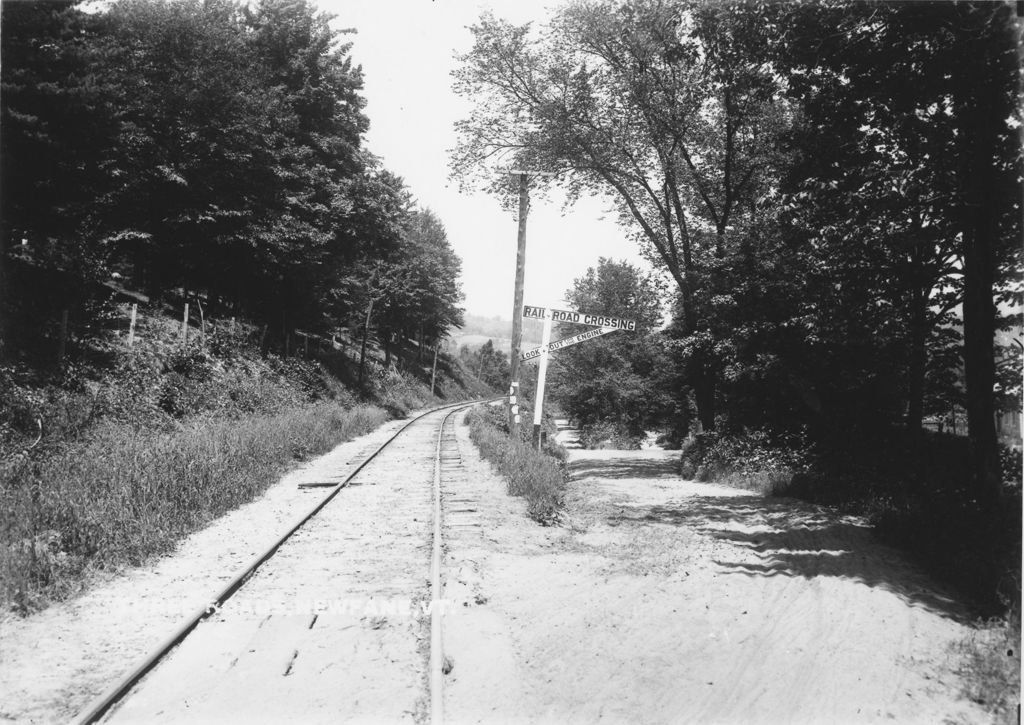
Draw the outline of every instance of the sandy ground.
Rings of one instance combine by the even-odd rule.
[[[467,533],[448,559],[454,576],[448,587],[463,600],[445,621],[445,650],[454,661],[445,696],[446,719],[454,723],[842,723],[888,721],[904,723],[986,722],[985,714],[960,696],[949,644],[969,632],[962,610],[897,553],[874,542],[860,520],[837,517],[793,500],[763,498],[745,491],[681,480],[675,473],[675,452],[572,451],[567,525],[546,529],[524,523],[520,504],[502,495],[500,482],[487,483],[487,465],[468,459],[467,466],[479,466],[472,494],[485,528]]]
[[[460,425],[456,450],[444,455],[444,574],[445,718],[451,723],[710,723],[985,722],[985,714],[959,696],[949,644],[970,631],[962,610],[897,553],[875,543],[861,523],[790,500],[763,498],[745,491],[680,480],[674,472],[677,454],[653,449],[631,452],[574,450],[565,524],[544,529],[526,518],[523,501],[506,496],[504,483],[477,454]],[[362,485],[348,489],[219,612],[203,624],[203,644],[183,645],[114,715],[114,722],[422,722],[426,719],[425,620],[410,610],[426,597],[428,560],[429,446],[412,439]],[[298,490],[298,482],[336,479],[401,423],[397,422],[341,447],[284,479],[263,497],[188,539],[173,556],[102,584],[76,601],[24,620],[6,619],[0,631],[0,721],[60,722],[74,714],[217,590],[222,582],[325,494],[324,489]]]
[[[43,723],[66,721],[118,679],[128,666],[145,656],[187,617],[206,605],[230,578],[326,495],[325,488],[300,489],[298,483],[342,480],[353,467],[405,422],[392,421],[371,433],[342,444],[329,453],[299,467],[265,492],[261,498],[232,512],[185,540],[175,552],[146,566],[106,578],[81,597],[24,619],[7,615],[0,623],[0,722]]]

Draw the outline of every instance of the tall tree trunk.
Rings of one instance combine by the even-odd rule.
[[[358,374],[358,383],[362,386],[364,376],[366,352],[368,339],[368,334],[374,301],[371,297],[369,302],[362,335]]]
[[[995,292],[1000,221],[1007,211],[1000,192],[1000,133],[1013,110],[1014,98],[1004,87],[1007,77],[1016,78],[1014,33],[1001,28],[993,14],[1000,13],[1000,4],[993,3],[991,8],[964,7],[965,32],[973,35],[965,45],[971,57],[959,66],[957,115],[961,120],[961,174],[964,295],[964,364],[969,447],[971,452],[974,490],[979,499],[991,504],[998,501],[1002,489],[994,398],[996,371],[994,346],[996,319]]]
[[[9,343],[8,330],[8,316],[10,312],[8,305],[9,290],[8,283],[8,275],[6,257],[7,240],[10,230],[0,230],[0,361],[4,361],[12,353],[8,348]]]
[[[691,362],[689,374],[690,382],[694,392],[694,397],[697,409],[697,417],[703,431],[707,432],[715,430],[715,419],[716,415],[715,402],[716,387],[715,376],[708,363],[702,350]]]
[[[993,267],[992,241],[986,220],[978,218],[985,215],[982,207],[974,212],[973,228],[964,230],[964,362],[968,435],[972,458],[975,492],[984,499],[991,501],[997,500],[1001,485],[994,403],[995,365],[994,355],[995,307],[993,300]]]
[[[922,429],[923,417],[923,404],[927,354],[926,350],[928,331],[927,315],[928,301],[927,292],[917,284],[912,291],[910,330],[910,345],[907,386],[908,402],[906,422],[906,428],[913,439],[917,440]]]

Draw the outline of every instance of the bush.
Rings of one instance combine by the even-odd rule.
[[[1024,473],[1024,457],[1020,448],[1012,448],[1004,445],[1000,445],[1000,461],[1003,480],[1005,484],[1019,489],[1022,485],[1022,473]]]
[[[555,453],[560,447],[553,445],[545,445],[545,452],[539,452],[524,440],[510,440],[504,421],[504,410],[499,406],[487,406],[483,411],[475,409],[468,414],[471,438],[480,450],[483,457],[493,463],[507,480],[508,494],[526,498],[528,515],[541,524],[548,525],[555,522],[563,504],[566,476],[564,467]],[[564,461],[564,451],[559,451]],[[499,415],[502,422],[498,423]]]
[[[641,439],[630,434],[624,425],[606,421],[599,423],[582,426],[580,433],[580,443],[584,448],[591,449],[609,448],[627,450],[639,450]]]
[[[681,473],[684,477],[704,481],[713,481],[761,491],[767,493],[776,493],[791,484],[795,477],[811,470],[815,457],[815,449],[804,436],[771,437],[767,432],[754,430],[738,434],[720,434],[713,432],[698,434],[683,444],[681,454]]]
[[[395,417],[404,417],[414,410],[422,408],[432,402],[429,393],[429,388],[411,375],[393,369],[379,368],[372,376],[372,388],[374,392],[374,397],[385,410]]]

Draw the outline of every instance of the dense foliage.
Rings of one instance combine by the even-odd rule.
[[[673,407],[673,400],[665,384],[665,370],[670,367],[664,337],[655,332],[661,318],[659,293],[654,280],[630,264],[603,258],[565,294],[571,308],[589,313],[636,320],[636,330],[618,331],[600,338],[600,342],[578,344],[560,350],[553,356],[549,373],[552,383],[552,397],[566,414],[579,424],[583,441],[607,438],[627,447],[636,447],[648,430],[662,427]],[[580,331],[579,326],[562,324],[555,328],[553,339],[571,336]]]
[[[994,416],[997,399],[1019,409],[1018,395],[997,395],[995,330],[1006,321],[997,312],[1019,302],[1021,158],[1018,131],[1016,38],[1012,7],[995,3],[715,3],[696,0],[577,0],[561,8],[546,27],[516,26],[486,14],[472,29],[475,41],[456,73],[456,89],[473,100],[474,112],[462,122],[453,173],[472,184],[493,159],[555,173],[535,182],[561,184],[574,194],[601,193],[619,212],[625,229],[676,286],[676,310],[668,331],[682,416],[693,406],[697,418],[685,427],[734,433],[752,429],[813,438],[828,451],[868,451],[902,429],[911,447],[925,417],[963,406],[970,422],[973,496],[995,501],[1000,483]]]
[[[72,309],[72,322],[83,326],[96,315],[89,307],[112,277],[156,300],[185,299],[216,315],[243,315],[268,326],[267,343],[283,339],[297,328],[320,331],[365,325],[371,299],[376,302],[381,338],[404,333],[430,345],[461,320],[458,261],[435,214],[415,206],[401,179],[388,172],[361,144],[366,128],[361,69],[353,64],[345,38],[309,0],[263,0],[245,4],[230,0],[122,0],[94,13],[72,2],[4,3],[2,23],[3,219],[3,355],[15,358],[39,343],[61,309]]]
[[[510,375],[510,367],[507,354],[495,348],[493,340],[489,340],[474,351],[465,345],[459,350],[459,355],[465,367],[493,389],[501,390],[506,388]]]

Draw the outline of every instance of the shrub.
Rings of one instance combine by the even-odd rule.
[[[396,417],[404,417],[412,411],[427,406],[431,401],[428,387],[411,375],[393,369],[379,368],[372,378],[372,388],[374,392],[374,398],[392,415]]]
[[[714,481],[757,490],[768,493],[776,493],[791,484],[794,478],[811,470],[815,457],[814,447],[802,436],[774,438],[766,432],[754,430],[736,434],[720,434],[713,432],[699,434],[684,443],[681,452],[681,472],[684,477],[704,481]]]
[[[607,448],[629,450],[639,450],[641,439],[630,434],[624,425],[608,421],[582,426],[580,433],[580,442],[583,447],[591,449]]]
[[[471,438],[480,450],[483,457],[493,463],[507,480],[508,494],[525,497],[529,516],[543,525],[554,523],[563,504],[566,477],[565,470],[558,458],[550,453],[540,452],[524,440],[510,440],[506,426],[504,430],[495,423],[499,415],[504,421],[504,412],[500,406],[487,406],[483,411],[475,409],[468,414]],[[544,449],[552,452],[560,448],[553,445]]]

